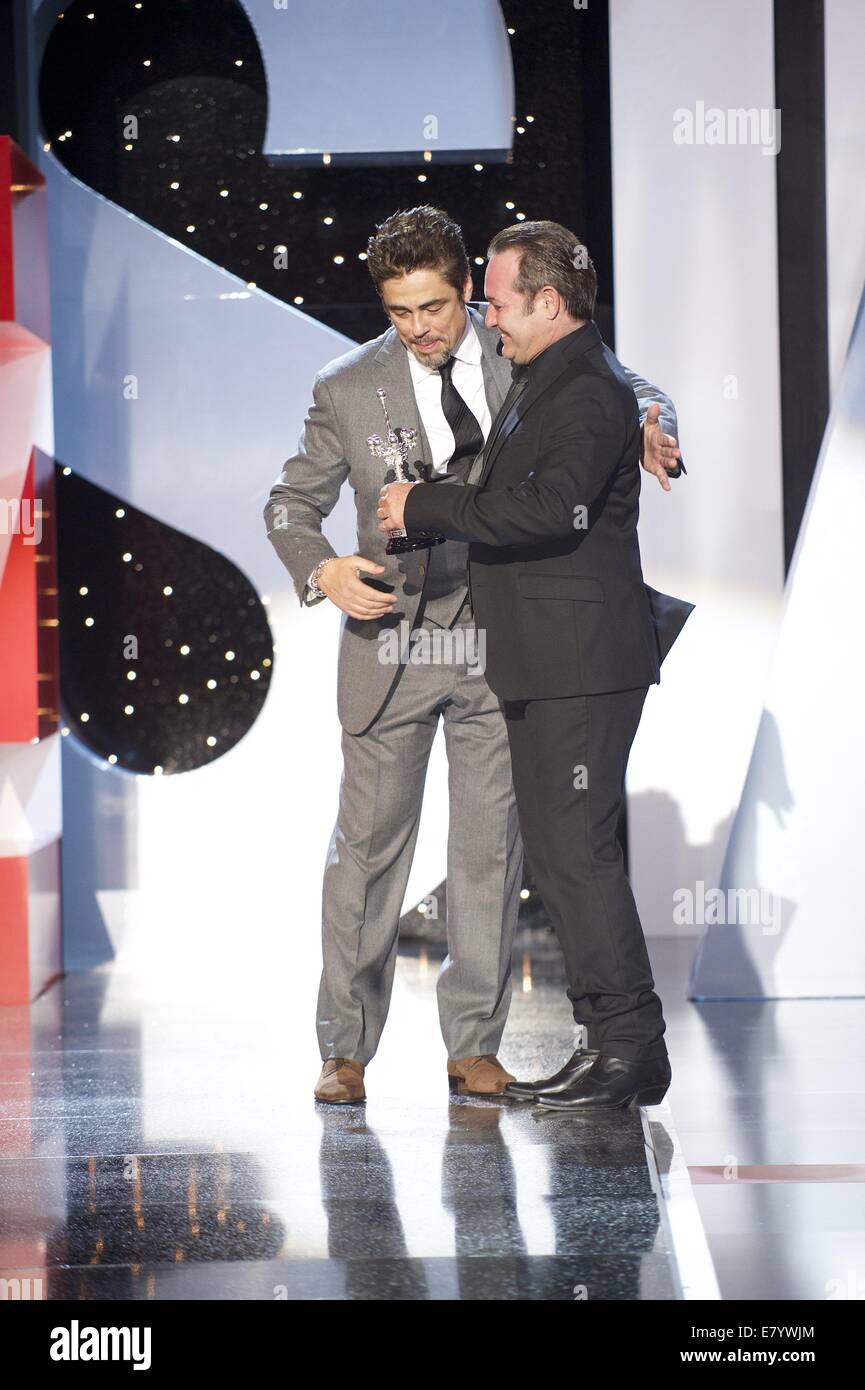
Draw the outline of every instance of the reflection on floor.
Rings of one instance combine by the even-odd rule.
[[[65,978],[30,1009],[0,1009],[0,1277],[41,1280],[30,1295],[56,1299],[385,1299],[486,1300],[673,1299],[683,1296],[680,1251],[666,1206],[674,1141],[665,1107],[590,1117],[543,1113],[528,1105],[449,1098],[435,1007],[436,961],[423,952],[400,957],[392,1011],[381,1050],[367,1071],[367,1105],[341,1108],[316,1106],[311,1095],[319,1064],[313,1029],[314,995],[297,989],[290,975],[271,972],[255,986],[229,969],[197,978],[142,976],[113,967]],[[556,951],[539,959],[517,958],[513,1009],[501,1057],[520,1077],[550,1074],[573,1048],[573,1034]]]
[[[853,998],[688,1003],[685,993],[696,941],[685,937],[650,941],[654,976],[664,1002],[674,1079],[668,1095],[723,1300],[865,1300],[865,1079],[861,1062],[865,1037],[865,1000]]]

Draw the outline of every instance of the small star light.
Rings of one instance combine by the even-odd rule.
[[[88,627],[92,627],[95,621],[93,617],[87,617],[84,621],[84,625]]]
[[[295,200],[299,200],[303,198],[303,194],[302,191],[294,190],[292,196]]]
[[[474,263],[477,265],[483,265],[483,258],[479,256],[474,258]]]
[[[79,594],[82,596],[86,596],[89,592],[89,588],[86,586],[81,586],[79,589]]]
[[[124,708],[124,714],[130,715],[134,713],[134,706],[130,705],[126,705]]]
[[[341,265],[344,263],[344,256],[338,255],[333,257],[334,264]]]
[[[322,219],[324,224],[328,226],[332,225],[334,220],[332,216],[327,216]]]
[[[295,296],[293,301],[295,305],[300,305],[304,303],[304,297],[299,295]]]
[[[419,174],[417,177],[417,181],[424,183],[427,181],[427,175],[423,174]]]
[[[231,661],[235,660],[235,652],[231,650],[226,651],[224,655],[226,660]]]
[[[186,704],[189,700],[189,696],[185,693],[181,693],[178,697],[178,702],[181,704]]]
[[[507,201],[504,206],[509,210],[513,210],[515,207],[515,203],[512,201]]]
[[[264,211],[268,210],[269,206],[268,202],[262,202],[258,205],[260,210]]]
[[[475,163],[473,167],[475,171],[479,172],[483,170],[484,166],[482,163]]]
[[[188,644],[184,644],[179,648],[180,654],[184,655],[188,655],[190,652],[190,648]]]
[[[122,518],[126,516],[125,509],[121,507],[115,510],[115,518]]]
[[[222,189],[219,196],[224,197],[228,197],[229,193],[227,189]]]
[[[207,688],[212,690],[217,688],[217,681],[212,678],[207,681]]]
[[[111,764],[116,764],[117,760],[117,755],[113,753],[110,753],[107,760]]]
[[[217,739],[212,735],[207,737],[206,741],[207,745],[211,747],[215,746]]]
[[[122,556],[122,560],[126,563],[130,563],[133,558],[131,552],[125,552]]]
[[[127,674],[127,680],[134,681],[137,677],[137,672],[133,671],[129,671]]]

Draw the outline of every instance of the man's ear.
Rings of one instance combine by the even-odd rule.
[[[470,302],[473,298],[473,280],[470,272],[466,279],[463,290],[463,298],[466,303]]]
[[[544,311],[547,318],[552,319],[557,318],[562,309],[562,298],[558,291],[552,286],[546,286],[540,291],[544,305]]]

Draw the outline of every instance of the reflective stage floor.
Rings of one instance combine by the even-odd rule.
[[[226,962],[206,974],[144,974],[109,966],[58,981],[32,1007],[0,1009],[0,1277],[39,1280],[34,1296],[65,1300],[101,1299],[660,1300],[716,1296],[714,1281],[667,1106],[595,1117],[542,1114],[530,1105],[449,1097],[435,1005],[436,960],[424,952],[401,955],[386,1037],[367,1073],[366,1106],[317,1106],[311,1095],[320,1064],[312,1028],[315,998],[308,976],[275,971],[254,983]],[[514,1000],[501,1057],[520,1078],[550,1074],[574,1048],[573,1029],[555,950],[517,959]]]
[[[676,1300],[680,1299],[823,1300],[865,1299],[865,1088],[856,1039],[865,1036],[865,1000],[814,1000],[694,1004],[685,999],[693,939],[653,939],[649,948],[667,1019],[673,1083],[664,1106],[603,1117],[545,1114],[516,1103],[450,1099],[435,1003],[436,959],[418,951],[400,956],[390,1017],[379,1054],[367,1071],[367,1105],[342,1109],[316,1105],[311,1094],[320,1065],[313,1024],[317,967],[315,934],[290,936],[262,971],[263,953],[216,934],[212,921],[180,924],[166,912],[136,957],[58,982],[30,1008],[0,1008],[0,1279],[31,1279],[30,1296],[58,1299]],[[550,1074],[575,1044],[557,954],[554,948],[516,956],[514,1001],[500,1056],[520,1077]]]

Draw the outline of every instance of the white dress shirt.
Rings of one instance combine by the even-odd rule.
[[[445,417],[441,403],[442,379],[439,371],[425,366],[406,348],[412,382],[419,413],[429,442],[434,470],[445,474],[447,463],[456,447],[453,433]],[[466,310],[466,328],[452,355],[454,359],[452,382],[479,424],[486,443],[491,426],[491,415],[487,401],[482,365],[482,350],[480,340]],[[306,599],[323,597],[322,591],[312,584],[311,573],[305,593]]]
[[[445,417],[441,404],[442,378],[439,371],[425,366],[406,348],[413,386],[419,412],[429,443],[435,472],[446,473],[446,466],[455,449],[454,435]],[[486,397],[482,365],[482,350],[480,341],[469,316],[466,311],[466,327],[462,337],[453,351],[454,362],[452,380],[454,386],[479,424],[485,443],[491,426],[491,416]]]

